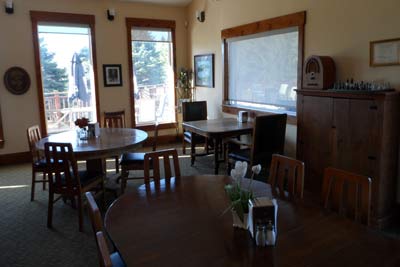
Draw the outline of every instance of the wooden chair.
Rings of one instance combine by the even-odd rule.
[[[176,149],[165,149],[167,150],[162,150],[150,152],[145,154],[144,161],[144,179],[146,184],[149,184],[150,180],[150,170],[152,165],[153,169],[153,178],[155,183],[159,183],[161,178],[160,173],[160,166],[159,159],[162,158],[164,165],[164,174],[166,179],[174,177],[177,179],[181,178],[178,154]],[[172,176],[172,171],[170,157],[172,157],[174,173]]]
[[[113,252],[115,253],[110,254],[104,235],[102,231],[100,231],[96,233],[96,238],[98,251],[100,259],[100,267],[125,267],[126,265],[118,252]]]
[[[262,167],[266,168],[270,162],[273,154],[283,154],[284,150],[286,126],[287,114],[276,114],[272,115],[257,116],[254,121],[254,125],[252,137],[252,143],[250,148],[247,147],[243,149],[232,149],[229,143],[228,146],[228,165],[228,175],[230,172],[232,164],[237,161],[247,161],[251,167],[258,164],[265,165]]]
[[[125,128],[125,112],[123,109],[122,111],[110,112],[104,112],[104,118],[103,127],[106,128]],[[112,158],[115,159],[115,165],[116,173],[119,173],[119,161],[120,155],[117,155]]]
[[[144,179],[144,177],[129,177],[129,171],[140,170],[144,170],[144,166],[145,154],[147,153],[141,152],[134,152],[130,153],[124,153],[121,158],[120,162],[121,168],[121,177],[120,175],[121,183],[121,193],[124,193],[126,187],[127,181],[127,180],[138,179]],[[154,127],[154,134],[152,146],[152,151],[156,151],[157,147],[158,131],[158,124],[157,121]],[[149,167],[152,167],[151,163]]]
[[[268,182],[270,183],[273,194],[278,196],[283,199],[287,199],[291,200],[303,198],[304,178],[304,162],[288,157],[276,154],[273,154],[271,162],[269,178]]]
[[[207,120],[207,101],[196,101],[194,102],[182,102],[182,122],[190,121]],[[182,153],[186,155],[186,143],[190,144],[194,143],[194,145],[199,144],[205,144],[206,154],[210,153],[209,152],[209,148],[207,140],[205,137],[189,132],[184,131],[183,135],[182,146]]]
[[[371,185],[372,181],[369,177],[330,167],[325,169],[324,174],[322,192],[322,199],[325,209],[333,209],[337,211],[341,214],[347,217],[354,217],[354,220],[369,225],[370,221],[371,197]]]
[[[45,153],[47,164],[47,171],[49,179],[49,189],[48,212],[48,216],[47,227],[51,228],[52,224],[53,204],[62,197],[71,199],[75,204],[75,197],[77,197],[79,227],[79,231],[83,231],[83,210],[82,193],[92,190],[101,189],[104,197],[104,174],[101,172],[90,173],[86,171],[78,171],[77,162],[74,156],[72,146],[70,143],[49,143],[45,143]],[[54,194],[58,194],[61,196],[55,199],[54,198]]]
[[[103,222],[99,208],[96,202],[92,193],[93,192],[86,192],[85,195],[87,200],[88,206],[88,211],[92,226],[95,239],[97,239],[97,233],[100,232],[104,232]],[[97,242],[97,248],[99,252],[99,258],[100,266],[103,266],[104,259],[101,254],[99,245]],[[120,258],[118,261],[123,262],[121,258],[119,253],[117,252],[116,252],[112,254],[112,258]],[[107,242],[105,237],[103,237],[104,241],[105,247],[108,251],[108,247]],[[115,246],[113,245],[111,241],[109,242],[114,246],[114,250],[115,250]],[[109,256],[109,253],[105,254]]]
[[[48,181],[46,178],[46,161],[44,157],[36,148],[36,144],[41,138],[41,134],[40,129],[38,125],[34,125],[27,129],[27,136],[29,147],[31,153],[32,159],[32,174],[31,197],[31,201],[35,200],[34,199],[35,189],[35,183],[42,183],[43,189],[44,191],[46,188],[46,184]],[[37,173],[42,173],[42,179],[38,180],[36,179]]]
[[[125,112],[123,109],[122,111],[110,112],[104,112],[104,120],[103,127],[106,128],[125,128]]]

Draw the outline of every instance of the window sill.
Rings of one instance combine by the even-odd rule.
[[[248,111],[251,118],[253,118],[258,115],[276,114],[279,112],[268,111],[270,110],[252,109],[246,107],[234,105],[229,105],[223,104],[222,107],[222,112],[230,114],[237,115],[238,111]],[[287,124],[296,125],[297,125],[297,118],[295,114],[293,114],[287,113],[288,117],[287,118]]]

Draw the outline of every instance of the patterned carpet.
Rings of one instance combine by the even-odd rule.
[[[56,267],[60,266],[71,267],[93,267],[98,266],[98,261],[95,241],[87,214],[85,212],[84,227],[84,233],[79,233],[78,228],[78,220],[77,211],[60,201],[55,204],[54,209],[53,226],[51,230],[46,227],[48,191],[42,191],[41,184],[36,185],[35,201],[30,202],[31,178],[31,164],[23,164],[11,166],[0,167],[0,208],[1,212],[0,219],[0,267],[30,266],[34,267],[43,266]],[[213,172],[213,160],[212,156],[197,158],[194,168],[190,166],[190,158],[186,156],[180,156],[181,175],[209,174]],[[143,182],[139,180],[130,180],[128,184],[128,190],[133,190]],[[107,193],[108,204],[112,203],[112,193]],[[114,164],[113,160],[107,163],[111,169]],[[219,173],[224,173],[222,165]],[[109,173],[115,173],[112,169]]]

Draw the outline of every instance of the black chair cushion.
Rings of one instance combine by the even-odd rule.
[[[250,157],[251,151],[248,147],[248,149],[242,149],[234,151],[228,154],[228,157],[236,161],[245,161],[249,162],[250,161]]]
[[[34,165],[34,167],[39,168],[45,168],[46,166],[46,161],[45,159],[42,159],[38,160],[33,163]]]
[[[81,185],[84,186],[89,184],[93,181],[97,179],[103,175],[99,170],[99,172],[95,172],[93,171],[89,172],[85,170],[81,170],[83,171],[78,171],[78,173],[80,180]],[[65,177],[63,173],[61,177],[62,183],[66,182],[65,181]],[[52,178],[55,179],[55,178],[56,177]]]
[[[124,153],[121,158],[120,163],[120,165],[126,165],[144,162],[144,159],[145,153],[136,152],[134,153]]]
[[[115,252],[111,254],[110,257],[112,264],[113,267],[124,267],[126,266],[119,253],[117,252]]]

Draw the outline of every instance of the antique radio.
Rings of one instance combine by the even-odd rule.
[[[332,58],[327,56],[316,56],[314,55],[307,58],[305,62],[303,73],[303,89],[325,89],[332,88],[335,81],[335,66],[334,62]]]

